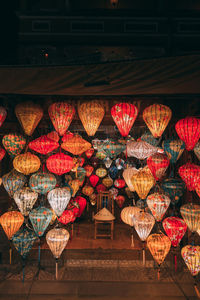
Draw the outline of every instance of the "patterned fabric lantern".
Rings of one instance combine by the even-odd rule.
[[[25,228],[21,228],[12,238],[12,241],[15,247],[22,257],[23,257],[24,260],[30,251],[37,237],[34,232],[27,227],[23,227]]]
[[[34,103],[30,102],[24,102],[26,103],[21,103],[16,106],[15,109],[15,113],[25,133],[29,136],[31,136],[43,116],[43,111],[40,106]]]
[[[6,152],[1,146],[0,148],[0,161],[3,159],[6,153]]]
[[[148,171],[141,169],[142,170],[138,170],[137,174],[133,175],[131,179],[132,184],[136,192],[141,199],[146,199],[147,196],[150,190],[154,185],[155,184],[155,180],[154,178]]]
[[[89,180],[92,186],[95,187],[99,181],[99,177],[98,176],[93,174],[93,175],[90,176]]]
[[[84,168],[78,167],[77,172],[77,179],[79,180],[81,187],[83,185],[85,178],[86,174],[86,170]]]
[[[137,215],[140,213],[140,209],[138,207],[134,206],[128,206],[130,207],[126,207],[122,209],[121,213],[121,217],[122,221],[126,224],[128,224],[128,225],[133,227],[134,225],[135,220]]]
[[[122,207],[125,201],[125,197],[122,195],[118,195],[115,199],[115,200],[117,203],[119,207],[119,208],[123,208]]]
[[[89,160],[91,158],[94,152],[94,148],[91,148],[85,151],[86,158],[87,157]]]
[[[157,153],[147,158],[147,164],[153,175],[156,180],[161,180],[163,177],[168,167],[170,162],[168,158],[168,157],[161,153]]]
[[[194,191],[196,187],[198,182],[200,179],[200,166],[196,165],[192,163],[189,162],[184,165],[183,165],[179,168],[178,172],[180,176],[185,183],[189,191]]]
[[[156,138],[161,137],[169,122],[171,118],[172,114],[172,112],[170,108],[164,105],[160,104],[154,104],[144,109],[143,113],[143,117],[144,121],[154,137]]]
[[[69,183],[69,185],[72,189],[73,190],[72,197],[74,197],[78,191],[80,186],[80,181],[77,179],[73,179],[75,180],[69,181],[68,185]]]
[[[91,196],[92,195],[94,191],[93,187],[89,186],[90,185],[85,185],[82,189],[82,193],[87,196]]]
[[[163,225],[163,227],[166,233],[170,239],[173,247],[177,247],[182,239],[187,229],[187,226],[183,219],[176,217],[170,216],[172,217],[165,218],[162,223]]]
[[[113,180],[108,176],[106,177],[102,180],[102,184],[106,186],[108,188],[110,188],[113,184]]]
[[[30,188],[34,191],[40,194],[42,194],[44,195],[50,191],[55,188],[57,182],[55,177],[53,174],[46,172],[37,172],[30,177],[29,184]]]
[[[66,208],[69,202],[71,197],[71,193],[65,188],[55,188],[48,193],[47,198],[52,208],[56,214],[57,216],[61,216],[61,215]]]
[[[180,157],[183,152],[185,148],[185,145],[183,141],[181,140],[164,140],[162,144],[162,146],[165,152],[170,160],[172,164],[175,164]]]
[[[105,112],[104,107],[97,101],[92,101],[90,102],[85,102],[78,105],[78,114],[80,119],[82,123],[84,128],[89,136],[94,136],[104,116]]]
[[[200,119],[198,119],[194,117],[187,117],[185,118],[180,120],[176,123],[175,128],[177,133],[179,137],[185,144],[186,148],[188,151],[193,150],[200,137]]]
[[[170,199],[168,196],[162,193],[153,193],[147,197],[147,204],[153,215],[155,219],[159,222],[161,221],[163,217],[169,206],[171,200]]]
[[[180,198],[183,194],[184,193],[185,185],[181,179],[175,178],[167,178],[162,182],[161,187],[164,191],[170,198],[171,199],[171,203],[174,205],[178,202]]]
[[[123,177],[126,183],[129,188],[130,191],[135,191],[134,186],[132,184],[131,177],[132,179],[133,175],[137,174],[138,170],[135,168],[128,168],[124,170],[122,176],[123,174]]]
[[[200,246],[198,246],[186,245],[186,246],[182,248],[181,253],[182,257],[184,260],[188,268],[192,275],[193,276],[197,276],[200,270]]]
[[[127,143],[127,156],[130,157],[135,157],[140,160],[143,160],[152,155],[156,153],[158,149],[155,147],[151,145],[144,141],[137,141],[139,142],[133,141],[131,141]]]
[[[5,189],[12,198],[13,196],[16,191],[24,186],[26,182],[26,177],[22,174],[18,172],[14,169],[9,172],[10,173],[5,174],[2,178],[3,185]]]
[[[6,110],[4,107],[0,106],[0,127],[1,127],[7,115],[7,111]]]
[[[100,185],[96,186],[96,190],[98,194],[99,193],[106,191],[108,189],[102,184],[98,184]]]
[[[62,175],[68,172],[72,169],[73,165],[74,165],[72,157],[63,153],[58,153],[49,157],[46,161],[46,165],[48,170],[53,173],[57,175]]]
[[[96,205],[97,200],[97,196],[94,192],[93,194],[89,196],[89,199],[92,206]]]
[[[33,191],[28,187],[24,187],[15,192],[13,197],[20,211],[24,216],[28,216],[30,211],[32,210],[32,208],[36,201],[38,197],[38,193],[37,193]]]
[[[85,176],[86,174],[86,177],[90,177],[94,169],[91,165],[86,165],[84,168],[86,172]]]
[[[59,222],[65,225],[70,224],[68,223],[73,223],[75,221],[76,217],[73,210],[70,210],[68,209],[64,211],[58,220],[59,220]]]
[[[158,140],[154,138],[152,134],[150,132],[146,132],[141,136],[141,140],[147,142],[147,143],[152,145],[156,147],[158,146],[159,142]]]
[[[79,211],[77,217],[80,217],[82,214],[85,208],[87,203],[86,199],[80,196],[77,196],[74,200],[77,204],[78,202],[79,207]]]
[[[106,167],[106,168],[110,168],[110,167],[112,163],[112,159],[111,161],[110,157],[106,157],[103,161]]]
[[[101,178],[105,177],[107,174],[107,170],[103,168],[98,168],[96,171],[96,175]]]
[[[200,142],[199,142],[195,145],[194,150],[194,152],[199,160],[200,160]]]
[[[135,105],[128,103],[121,103],[114,105],[111,109],[111,114],[113,119],[119,130],[119,131],[123,137],[129,136],[128,135],[133,125],[138,114],[138,109]]]
[[[126,149],[126,146],[125,145],[114,140],[108,139],[104,141],[102,145],[102,149],[106,154],[106,155],[112,159],[113,158],[117,156],[121,153]]]
[[[119,158],[115,160],[115,164],[118,170],[120,170],[124,168],[125,161],[123,159]]]
[[[30,149],[43,155],[46,155],[59,147],[59,143],[49,138],[45,135],[42,136],[34,140],[29,143],[29,147]]]
[[[64,102],[59,102],[51,104],[48,110],[49,116],[52,122],[55,129],[61,137],[62,136],[63,136],[68,129],[74,116],[75,112],[75,108],[71,104]]]
[[[135,229],[138,234],[139,238],[143,241],[145,241],[149,235],[155,223],[155,221],[154,217],[150,214],[146,212],[142,211],[135,216],[134,225]]]
[[[115,179],[117,177],[118,173],[118,169],[114,166],[112,166],[109,170],[109,174],[112,179]]]
[[[62,149],[71,153],[74,155],[80,155],[87,150],[91,148],[91,144],[87,141],[83,139],[80,135],[76,134],[74,136],[69,139],[65,140],[63,137],[63,143],[61,145]]]
[[[11,211],[4,213],[0,218],[0,223],[9,240],[10,240],[15,233],[19,230],[22,225],[24,221],[24,217],[23,216],[20,212],[16,211]]]
[[[53,214],[51,210],[43,206],[41,206],[32,210],[29,214],[29,218],[33,227],[34,230],[37,236],[42,236],[50,223],[52,218]]]
[[[188,204],[183,204],[185,205],[181,206],[180,211],[183,218],[191,232],[193,232],[198,231],[200,222],[200,205],[190,203]]]
[[[5,135],[2,140],[2,143],[4,147],[11,157],[13,157],[21,153],[21,152],[25,146],[26,142],[26,140],[22,135],[15,133],[12,133]]]
[[[27,152],[24,154],[20,154],[14,158],[13,163],[14,168],[19,172],[25,174],[25,175],[29,175],[29,174],[37,172],[40,167],[40,160],[36,155],[29,153],[31,152]]]
[[[104,160],[106,157],[107,156],[105,152],[102,150],[103,151],[98,151],[95,156],[97,158],[101,160]]]
[[[47,134],[47,136],[48,138],[56,142],[59,142],[59,138],[60,140],[58,133],[55,131],[53,131]]]
[[[109,189],[110,194],[113,198],[115,200],[118,194],[119,190],[114,187],[110,188],[112,189]]]
[[[122,189],[125,185],[125,181],[122,179],[119,178],[114,181],[114,186],[120,189]]]

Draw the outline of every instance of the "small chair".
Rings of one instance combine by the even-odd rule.
[[[114,225],[114,218],[115,220],[114,213],[114,203],[113,198],[110,193],[111,192],[101,192],[97,197],[97,214],[92,218],[94,218],[95,226],[94,239],[96,239],[98,237],[110,237],[113,241]],[[101,225],[104,224],[109,224],[110,226],[110,230],[107,232],[109,233],[99,233],[98,229],[98,225],[102,226]]]

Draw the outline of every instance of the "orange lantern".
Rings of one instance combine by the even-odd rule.
[[[61,145],[61,146],[64,150],[69,152],[73,154],[74,155],[80,155],[84,152],[90,148],[91,148],[91,144],[87,141],[83,139],[80,135],[77,134],[66,140],[65,141],[64,136],[62,140],[64,142]]]
[[[193,191],[195,190],[197,185],[200,180],[200,166],[189,162],[183,165],[179,168],[178,172],[181,178],[185,183],[189,191]]]
[[[86,177],[90,177],[94,169],[91,165],[86,165],[84,168],[86,172]]]
[[[143,117],[144,121],[154,137],[156,138],[161,137],[169,122],[172,116],[172,112],[170,108],[164,105],[160,104],[154,104],[144,109],[143,113]]]
[[[193,232],[198,231],[198,230],[200,227],[200,205],[189,203],[182,205],[180,209],[181,214],[183,218],[191,232]]]
[[[29,152],[26,153],[17,155],[14,159],[13,162],[13,166],[17,171],[26,175],[28,175],[32,173],[34,173],[38,171],[40,167],[40,160],[36,155],[32,154]]]
[[[170,161],[167,156],[161,153],[157,153],[147,158],[147,164],[153,175],[156,181],[157,180],[161,180],[163,177],[169,165]]]
[[[91,196],[93,193],[94,192],[94,188],[88,185],[85,185],[82,189],[82,193],[87,196]]]
[[[38,105],[32,102],[24,102],[26,103],[21,103],[16,106],[15,109],[15,113],[25,133],[29,136],[31,136],[43,116],[43,112],[42,108]]]
[[[154,185],[155,184],[155,180],[154,178],[148,171],[141,169],[142,170],[138,170],[138,172],[134,175],[132,176],[131,181],[134,188],[138,195],[141,199],[146,199],[147,196],[150,190]]]
[[[53,173],[58,175],[62,175],[70,171],[72,168],[74,164],[72,157],[69,156],[62,153],[57,153],[57,154],[50,156],[46,161],[46,165],[48,170]]]
[[[104,185],[108,188],[109,188],[113,185],[113,181],[111,177],[108,176],[106,177],[102,180],[103,185]]]
[[[107,174],[107,170],[103,168],[98,168],[96,171],[96,175],[101,178],[105,177]]]
[[[48,138],[56,142],[59,142],[59,136],[57,132],[55,131],[53,131],[47,134],[47,136]]]
[[[122,176],[123,174],[123,177],[130,191],[133,191],[131,192],[135,191],[134,187],[133,187],[131,179],[133,175],[134,175],[139,171],[135,168],[128,168],[124,170]]]
[[[20,212],[16,211],[11,211],[4,213],[0,218],[0,223],[9,240],[10,240],[15,233],[19,230],[24,221],[24,217],[23,216]]]
[[[134,227],[133,228],[135,220],[137,215],[140,213],[140,209],[138,207],[134,206],[128,206],[130,207],[126,207],[122,209],[121,214],[121,219],[124,223],[129,225],[129,227],[130,225],[132,229],[131,236],[131,247],[135,247],[134,246],[133,231]]]

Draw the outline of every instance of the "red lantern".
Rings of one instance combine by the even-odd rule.
[[[96,189],[98,193],[106,191],[108,189],[104,186],[106,185],[100,184],[96,187]]]
[[[29,148],[34,151],[44,155],[46,155],[59,147],[59,143],[49,138],[45,135],[42,136],[34,140],[29,143]]]
[[[55,131],[53,131],[47,134],[47,136],[48,138],[56,142],[59,142],[59,136],[57,132]]]
[[[94,148],[92,148],[88,149],[86,152],[85,150],[85,154],[88,159],[91,158],[94,152]]]
[[[58,220],[59,220],[59,222],[65,225],[69,223],[71,223],[75,221],[76,217],[73,210],[65,210],[62,214]]]
[[[114,181],[114,186],[120,189],[122,189],[126,184],[124,180],[119,178]]]
[[[189,162],[184,165],[183,165],[179,168],[178,172],[180,176],[185,183],[189,191],[194,191],[200,179],[200,166],[196,165],[192,163]]]
[[[178,217],[167,217],[169,218],[165,218],[162,223],[163,225],[163,227],[166,233],[170,239],[173,247],[177,247],[179,244],[185,233],[187,229],[187,226],[184,220]]]
[[[123,205],[125,201],[125,197],[122,195],[118,195],[115,199],[119,207],[122,208]]]
[[[80,196],[78,196],[73,200],[78,203],[79,207],[79,212],[77,216],[78,217],[80,217],[82,214],[85,208],[87,203],[86,199]]]
[[[135,105],[127,103],[121,103],[114,105],[111,110],[111,114],[113,119],[119,130],[122,136],[128,136],[129,133],[133,125],[138,114],[138,109]]]
[[[0,161],[3,159],[6,153],[6,152],[1,146],[0,148]]]
[[[91,165],[86,165],[84,168],[86,172],[86,176],[89,177],[90,177],[90,176],[92,173],[94,169]]]
[[[147,158],[147,164],[151,172],[155,179],[156,180],[161,180],[165,173],[165,172],[169,165],[170,161],[167,156],[161,153],[157,153]]]
[[[65,173],[69,172],[72,168],[74,164],[73,161],[72,157],[69,156],[62,153],[57,153],[57,154],[50,156],[46,161],[46,165],[48,170],[53,173],[59,175],[65,174]]]
[[[7,111],[6,110],[4,107],[0,106],[0,127],[1,127],[7,115]]]
[[[98,176],[93,174],[94,175],[91,175],[89,179],[92,186],[95,187],[97,184],[99,180],[99,177]]]
[[[176,123],[175,128],[179,138],[185,142],[186,148],[188,151],[193,150],[200,137],[200,119],[198,119],[194,117],[187,117],[185,118],[180,120]]]
[[[86,160],[82,157],[80,157],[78,158],[79,166],[82,167],[85,161]]]

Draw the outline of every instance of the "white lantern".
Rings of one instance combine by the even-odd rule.
[[[112,161],[110,157],[106,157],[103,161],[106,167],[106,168],[110,168],[110,167],[112,163]]]
[[[133,233],[134,223],[135,219],[137,214],[140,213],[140,209],[138,207],[134,206],[130,206],[128,207],[124,207],[126,208],[122,209],[121,214],[121,220],[126,224],[127,224],[132,227],[131,238],[131,247],[134,247]]]
[[[37,193],[33,191],[28,187],[23,187],[23,188],[15,192],[13,197],[20,211],[24,216],[28,216],[29,212],[32,210],[33,206],[35,203],[38,197],[38,193]]]
[[[133,167],[134,168],[128,168],[123,171],[123,174],[122,174],[125,181],[130,190],[130,191],[134,192],[135,190],[133,185],[132,184],[131,178],[139,171],[137,169]]]
[[[130,157],[135,157],[138,159],[143,160],[147,158],[157,152],[157,147],[154,147],[153,145],[146,143],[148,142],[142,141],[137,141],[139,142],[133,141],[131,141],[127,143],[127,156]]]
[[[48,193],[47,198],[52,208],[57,216],[61,216],[63,212],[66,208],[70,200],[71,196],[71,194],[68,189],[64,187],[65,188],[56,188],[52,190]]]

